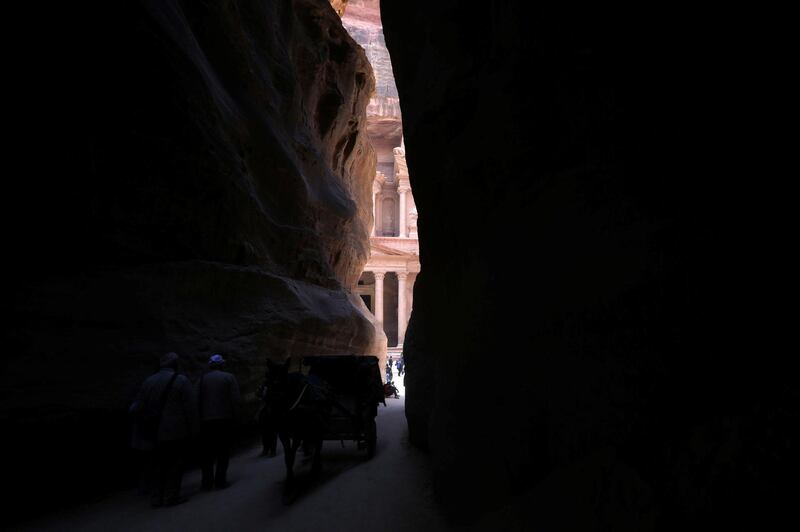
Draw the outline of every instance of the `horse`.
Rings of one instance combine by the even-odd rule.
[[[290,497],[294,487],[294,467],[296,452],[301,446],[312,449],[313,454],[311,473],[315,475],[321,471],[321,450],[324,437],[327,431],[331,408],[328,390],[323,380],[299,373],[288,373],[289,359],[285,364],[281,365],[268,362],[272,385],[268,392],[279,440],[283,446],[286,469],[286,477],[284,487],[284,501]]]

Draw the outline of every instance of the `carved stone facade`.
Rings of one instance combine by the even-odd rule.
[[[386,334],[389,347],[401,348],[413,304],[413,286],[420,269],[416,206],[411,190],[405,158],[405,150],[401,139],[401,146],[393,149],[393,172],[390,178],[382,172],[377,172],[373,185],[374,224],[371,239],[371,255],[355,290],[362,298]]]
[[[343,22],[345,28],[364,49],[373,68],[377,85],[367,109],[367,132],[377,157],[377,170],[372,187],[374,224],[371,235],[370,257],[358,282],[356,292],[364,301],[386,334],[390,354],[400,352],[413,303],[413,286],[420,268],[417,234],[417,210],[411,190],[403,140],[399,102],[388,51],[385,45],[378,0],[349,0]]]

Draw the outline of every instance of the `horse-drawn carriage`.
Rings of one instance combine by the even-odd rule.
[[[316,377],[325,383],[330,404],[330,409],[323,440],[356,440],[359,449],[367,449],[367,457],[373,457],[376,448],[377,432],[375,420],[378,402],[385,404],[383,384],[381,380],[377,356],[330,355],[326,356],[308,356],[303,358],[303,365],[309,368],[308,375],[312,378]]]
[[[324,440],[355,440],[359,449],[366,449],[369,459],[376,451],[377,432],[375,420],[378,402],[385,404],[384,392],[377,356],[336,355],[304,356],[301,363],[308,369],[301,372],[288,372],[290,358],[280,365],[268,361],[269,391],[265,399],[270,406],[269,421],[275,428],[285,451],[286,472],[285,495],[291,493],[294,477],[293,470],[296,452],[302,445],[314,453],[312,472],[319,471],[322,445]]]

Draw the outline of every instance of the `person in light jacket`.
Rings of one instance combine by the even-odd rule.
[[[148,460],[149,477],[152,483],[151,503],[154,507],[175,505],[187,501],[180,494],[183,472],[183,466],[188,450],[189,441],[196,428],[197,418],[192,384],[187,377],[178,374],[178,354],[171,352],[162,356],[159,363],[159,370],[144,381],[130,410],[135,419],[132,442],[132,447],[149,455]],[[145,413],[155,420],[151,431],[146,430],[144,425]]]
[[[229,464],[232,439],[240,398],[238,382],[233,374],[223,371],[225,361],[221,355],[215,354],[209,359],[209,371],[202,376],[198,384],[198,405],[201,424],[202,487],[205,491],[214,488],[221,489],[227,487],[227,471]]]

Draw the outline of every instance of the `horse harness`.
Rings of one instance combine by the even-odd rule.
[[[357,416],[351,412],[332,397],[328,397],[328,401],[331,405],[339,410],[347,416],[351,418],[355,422],[359,421]],[[287,412],[293,411],[298,405],[301,401],[308,387],[311,386],[315,388],[321,388],[310,383],[306,382],[297,398]]]
[[[291,411],[298,405],[302,398],[305,392],[309,385],[309,383],[305,383],[305,384],[298,397],[294,403],[287,411]]]

